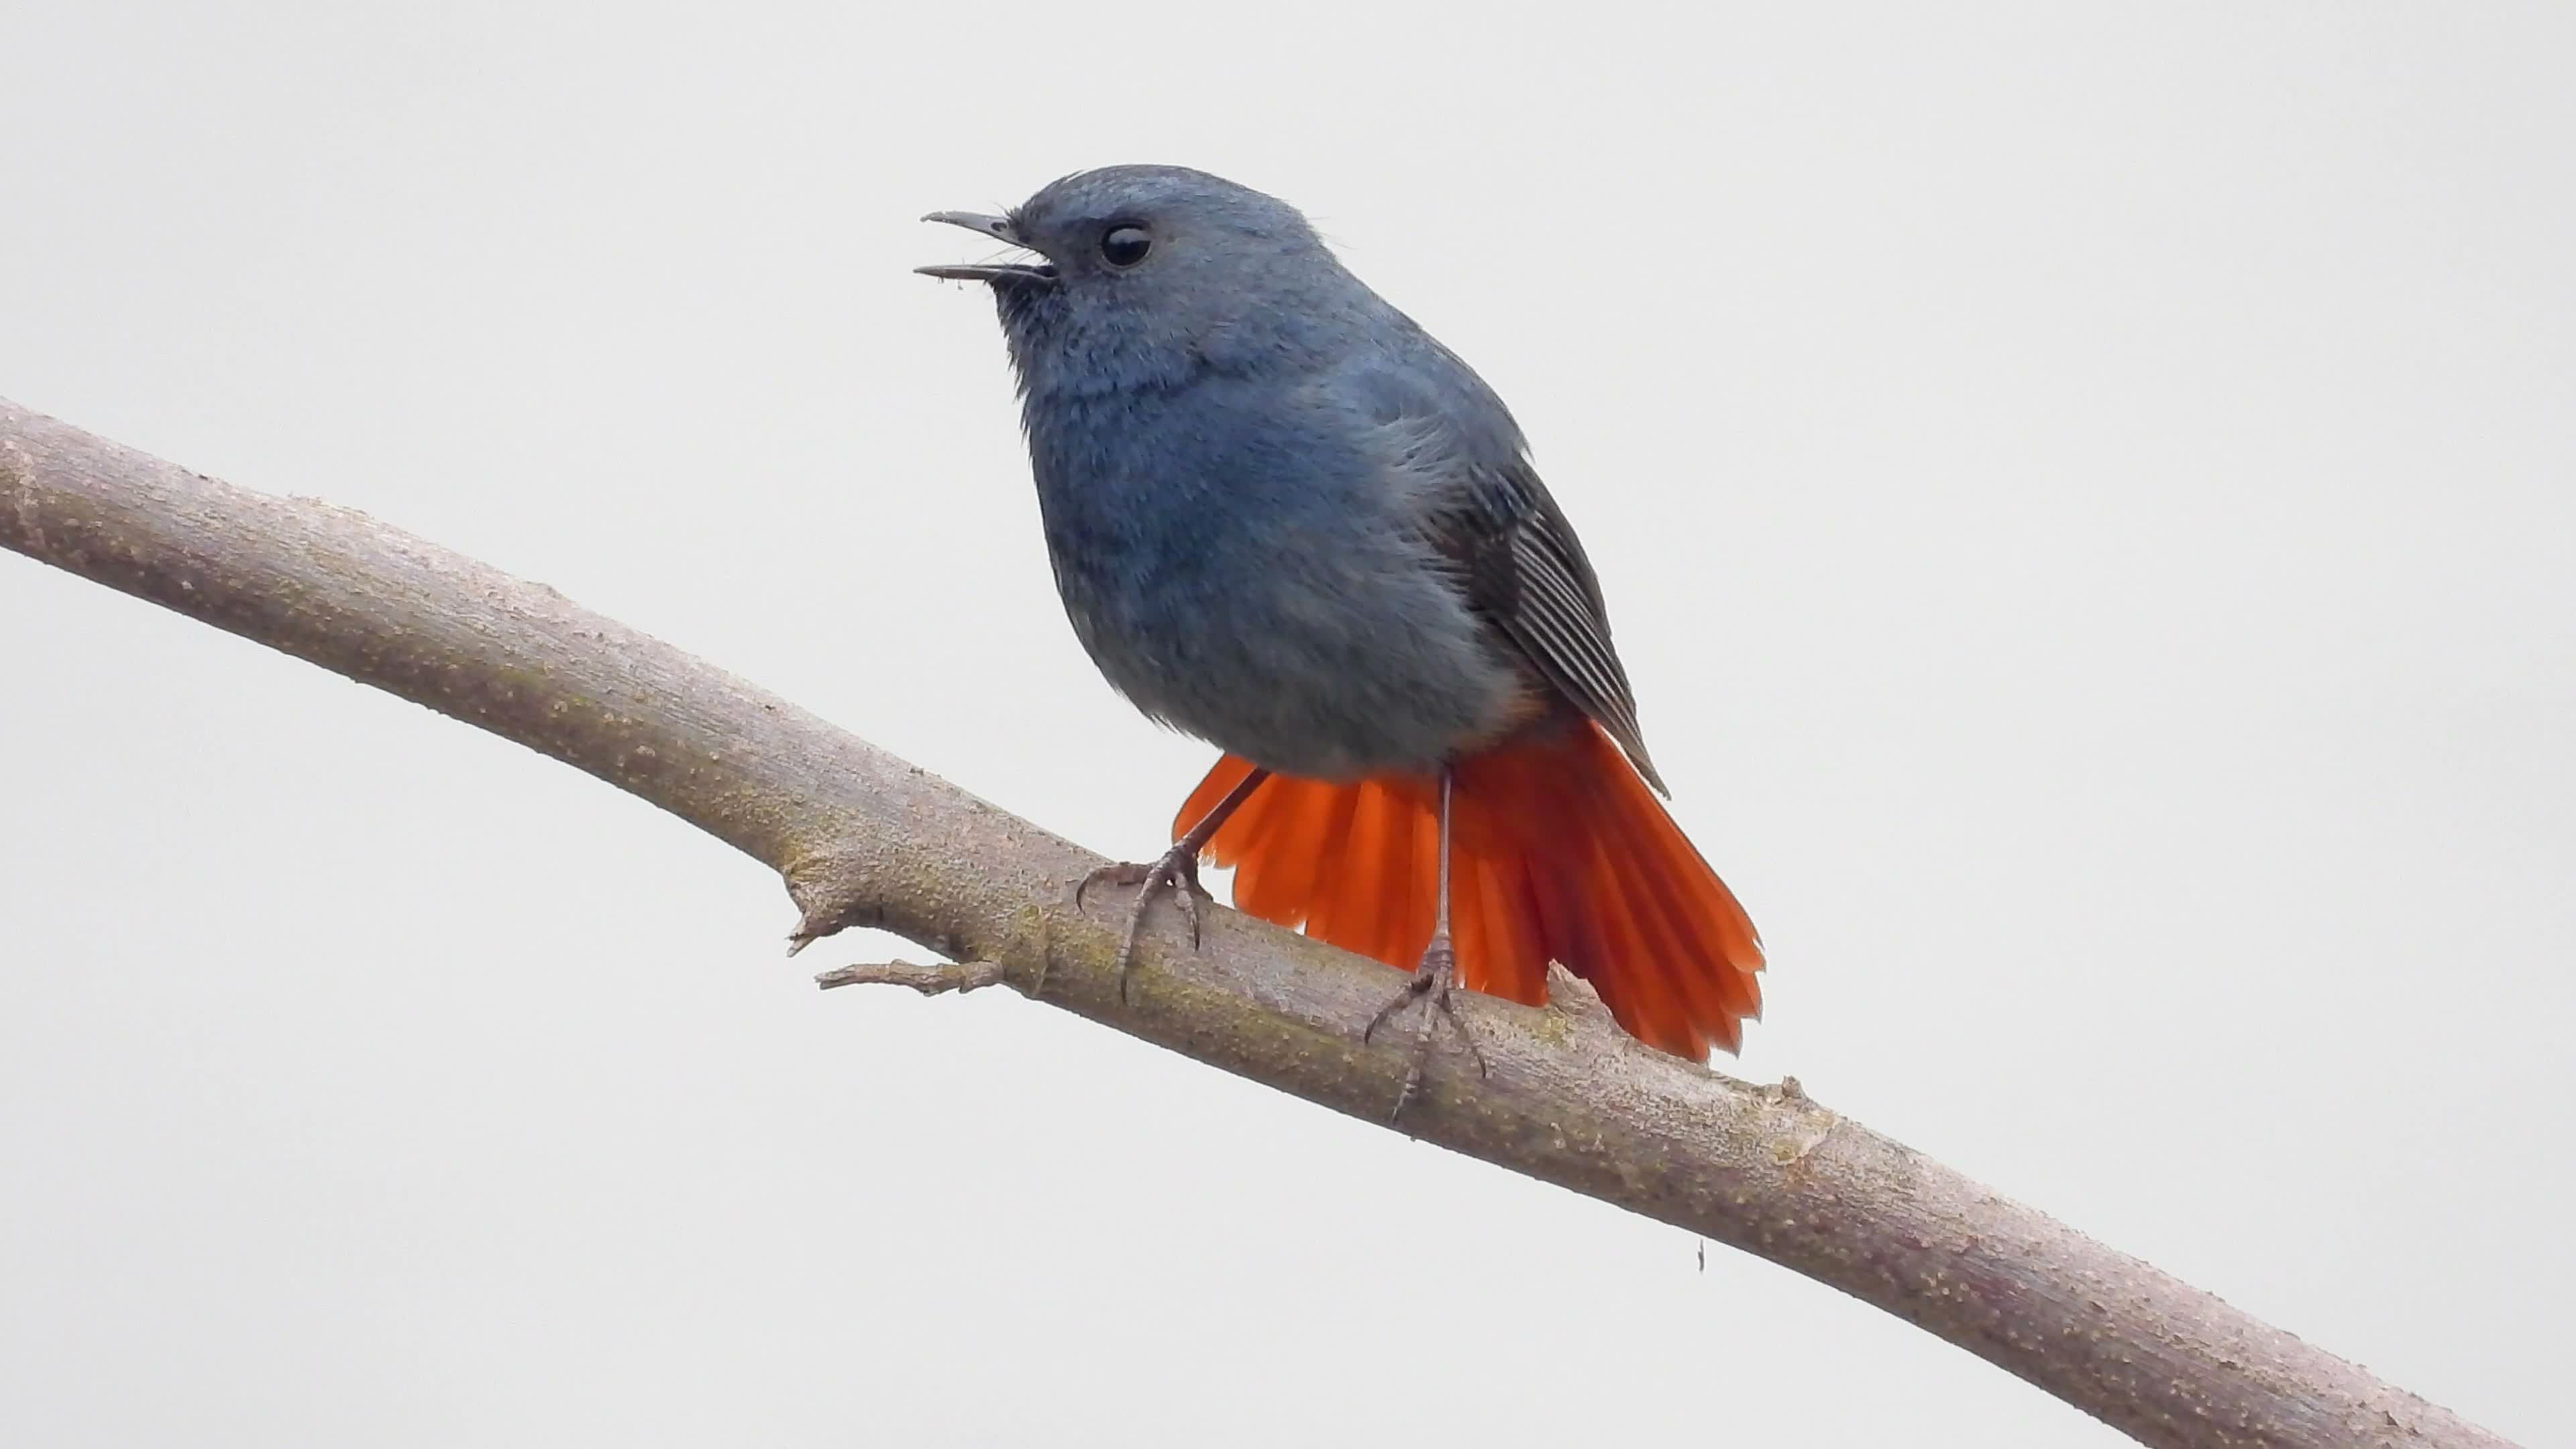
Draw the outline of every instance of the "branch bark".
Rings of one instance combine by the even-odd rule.
[[[654,803],[779,871],[799,911],[798,943],[851,926],[882,927],[975,968],[866,967],[844,976],[938,989],[991,981],[1217,1067],[1382,1125],[1406,1069],[1404,1044],[1363,1045],[1359,1030],[1396,982],[1391,970],[1228,911],[1211,912],[1200,951],[1149,931],[1124,1001],[1114,971],[1116,901],[1076,912],[1067,886],[1101,860],[724,672],[530,584],[340,507],[243,491],[0,401],[0,545],[271,646],[539,750]],[[2503,1446],[2505,1441],[1822,1107],[1791,1083],[1753,1086],[1639,1047],[1575,995],[1566,1006],[1533,1010],[1482,997],[1465,1003],[1492,1069],[1488,1079],[1444,1053],[1405,1115],[1404,1131],[1760,1255],[1915,1323],[2154,1446]]]

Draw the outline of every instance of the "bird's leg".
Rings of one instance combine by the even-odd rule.
[[[1141,925],[1156,895],[1175,887],[1189,925],[1193,949],[1200,941],[1199,903],[1209,896],[1198,880],[1198,861],[1209,840],[1269,776],[1269,770],[1256,767],[1157,860],[1149,864],[1121,863],[1094,870],[1075,886],[1074,903],[1078,911],[1087,890],[1105,884],[1138,888],[1116,958],[1121,1002],[1127,1000],[1127,984]]]
[[[1451,810],[1452,770],[1444,764],[1439,777],[1439,796],[1437,889],[1434,928],[1419,965],[1401,990],[1378,1011],[1362,1034],[1365,1043],[1381,1025],[1408,1006],[1427,997],[1416,1029],[1412,1056],[1389,1121],[1395,1121],[1420,1087],[1436,1019],[1446,1017],[1474,1057],[1481,1077],[1489,1072],[1488,1065],[1474,1034],[1454,1003],[1456,963],[1450,927],[1452,832]]]

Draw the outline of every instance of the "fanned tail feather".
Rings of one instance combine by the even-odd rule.
[[[1453,782],[1452,928],[1461,982],[1472,989],[1534,1005],[1546,1001],[1547,963],[1557,961],[1591,984],[1623,1028],[1658,1049],[1702,1061],[1713,1047],[1738,1050],[1741,1021],[1759,1017],[1762,952],[1750,919],[1607,735],[1590,721],[1488,750],[1460,763]],[[1273,775],[1210,840],[1208,859],[1235,868],[1234,902],[1247,912],[1407,970],[1415,966],[1429,939],[1437,903],[1436,781],[1384,776],[1346,785]],[[1176,839],[1248,775],[1249,763],[1223,756],[1185,803],[1173,827]]]

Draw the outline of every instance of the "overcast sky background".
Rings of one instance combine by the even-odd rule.
[[[1468,19],[1400,6],[125,5],[0,3],[0,394],[238,484],[354,505],[692,649],[987,797],[1113,855],[1148,853],[1211,751],[1142,722],[1096,679],[1053,598],[990,306],[908,267],[990,254],[919,213],[1011,202],[1064,171],[1125,160],[1197,164],[1299,202],[1365,277],[1472,361],[1515,407],[1598,565],[1679,816],[1751,908],[1772,950],[1768,1016],[1733,1069],[1816,1097],[2508,1436],[2565,1443],[2576,928],[2576,10],[2563,5],[1523,8]],[[1602,1443],[2112,1445],[2119,1437],[1977,1359],[1807,1281],[1675,1231],[1254,1087],[1013,997],[814,991],[810,972],[893,949],[855,934],[783,960],[790,905],[759,867],[594,780],[394,699],[13,556],[0,556],[0,1440],[31,1445]]]

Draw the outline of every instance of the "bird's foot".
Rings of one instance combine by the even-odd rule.
[[[1457,1032],[1476,1063],[1480,1076],[1489,1075],[1489,1067],[1474,1034],[1452,999],[1457,988],[1455,952],[1450,937],[1444,932],[1434,935],[1414,973],[1394,997],[1376,1013],[1362,1035],[1365,1044],[1386,1021],[1418,1002],[1422,1005],[1408,1069],[1389,1120],[1396,1121],[1421,1086],[1436,1020],[1445,1017]]]
[[[1156,896],[1168,889],[1177,891],[1179,903],[1188,922],[1193,950],[1200,944],[1200,902],[1213,900],[1198,880],[1198,856],[1195,847],[1176,846],[1152,863],[1116,863],[1090,872],[1075,886],[1074,903],[1078,911],[1086,892],[1105,885],[1137,889],[1116,958],[1120,1001],[1126,1001],[1129,976],[1141,926]]]

